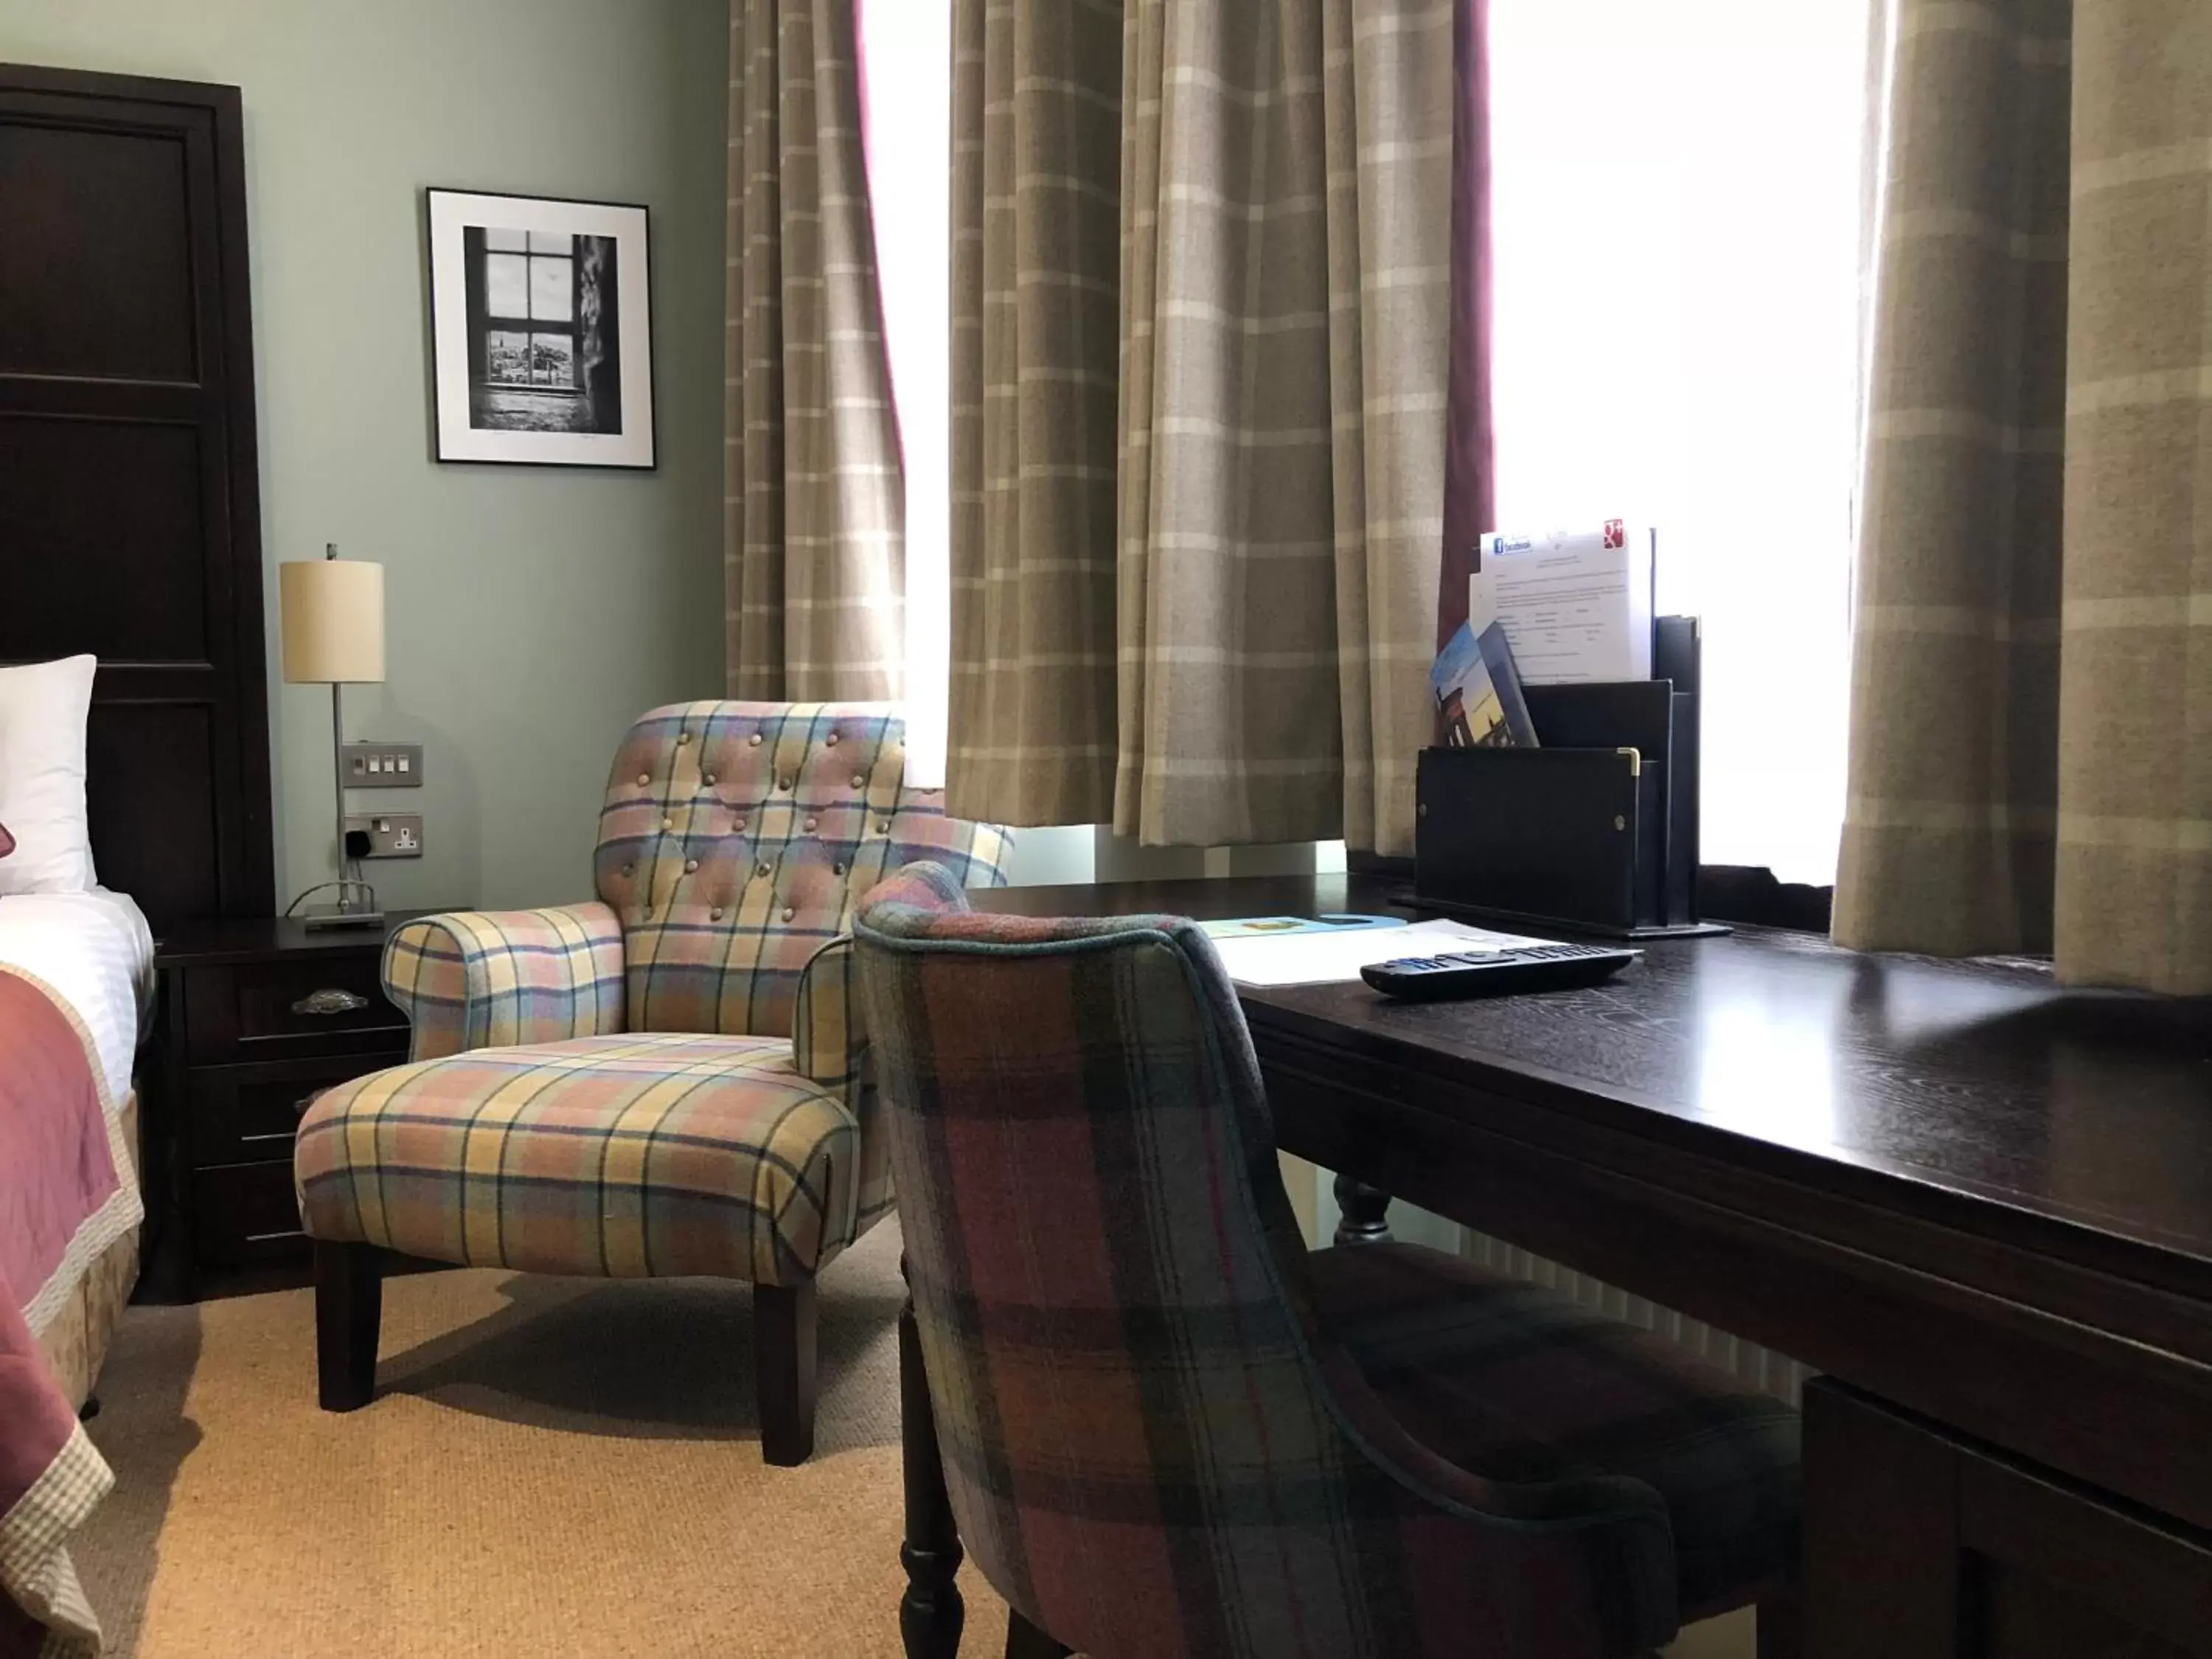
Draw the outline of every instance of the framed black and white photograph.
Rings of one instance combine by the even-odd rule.
[[[438,455],[440,460],[652,468],[654,464],[647,211],[643,207],[434,189],[427,191]]]

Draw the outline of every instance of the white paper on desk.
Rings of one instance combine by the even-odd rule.
[[[1470,578],[1470,615],[1479,630],[1492,616],[1503,624],[1522,684],[1540,684],[1643,679],[1650,678],[1655,535],[1616,520],[1589,532],[1556,531],[1540,535],[1490,534],[1480,538],[1479,568]]]
[[[1436,920],[1392,929],[1234,938],[1215,941],[1215,948],[1235,981],[1256,988],[1357,981],[1362,968],[1376,963],[1438,953],[1502,950],[1524,945],[1553,943],[1492,932],[1450,920]]]

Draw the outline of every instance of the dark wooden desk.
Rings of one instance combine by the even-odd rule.
[[[1815,1659],[2212,1656],[2212,1006],[2058,990],[2037,967],[1857,955],[1806,935],[1746,929],[1731,938],[1655,944],[1638,969],[1604,989],[1425,1007],[1389,1005],[1359,984],[1249,991],[1243,998],[1285,1150],[1802,1359],[1826,1375],[1808,1389],[1806,1651]],[[1039,914],[1168,910],[1202,915],[1394,909],[1387,887],[1330,877],[1014,890],[977,896],[986,908]],[[934,1448],[910,1449],[908,1654],[954,1651],[959,1615],[943,1568],[959,1556],[931,1478]]]

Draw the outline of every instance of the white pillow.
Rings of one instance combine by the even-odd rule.
[[[86,727],[97,659],[88,653],[47,663],[0,668],[0,820],[17,843],[12,854],[0,860],[0,895],[83,892],[96,885],[86,810]]]

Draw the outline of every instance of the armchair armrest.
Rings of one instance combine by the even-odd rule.
[[[816,1082],[839,1089],[851,1105],[857,1091],[866,1043],[854,965],[853,942],[848,933],[831,940],[814,953],[801,971],[793,1006],[793,1039],[794,1064],[801,1074]]]
[[[536,910],[452,913],[416,919],[395,932],[385,948],[382,978],[388,997],[409,1016],[412,1030],[410,1058],[420,1060],[477,1048],[620,1033],[624,1026],[623,945],[620,924],[611,907],[593,902]]]
[[[814,954],[802,971],[793,1007],[793,1063],[803,1076],[836,1091],[860,1127],[860,1140],[852,1236],[856,1237],[891,1209],[894,1199],[887,1130],[873,1080],[851,936],[848,933],[830,941]]]

